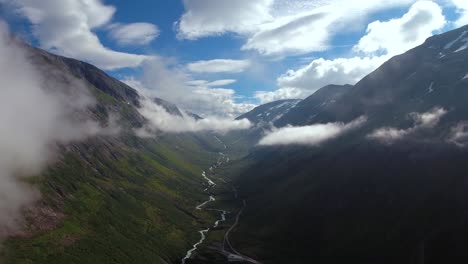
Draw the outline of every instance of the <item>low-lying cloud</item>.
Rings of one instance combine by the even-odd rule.
[[[144,63],[142,75],[135,78],[127,78],[122,81],[137,89],[151,91],[152,95],[174,103],[187,111],[193,112],[203,116],[222,116],[230,118],[234,118],[253,109],[256,105],[250,103],[237,101],[238,97],[235,90],[224,86],[234,83],[235,80],[229,79],[218,80],[212,81],[193,79],[186,69],[171,58],[156,57]]]
[[[357,128],[363,125],[367,121],[366,117],[362,116],[348,123],[341,122],[321,124],[315,124],[308,126],[295,127],[291,126],[273,130],[261,139],[258,144],[263,146],[282,145],[306,145],[315,146],[327,141],[338,137],[349,131]]]
[[[414,121],[414,125],[412,127],[405,129],[400,129],[392,127],[386,127],[380,128],[374,131],[368,135],[368,138],[380,141],[386,143],[392,143],[398,140],[400,140],[422,129],[426,129],[435,127],[440,121],[443,116],[447,114],[446,110],[440,107],[436,107],[425,113],[410,113],[409,116]]]
[[[468,123],[467,121],[463,121],[452,127],[448,140],[448,142],[454,143],[456,145],[460,147],[466,147],[468,144]]]
[[[54,149],[56,144],[85,139],[101,132],[101,128],[98,123],[87,118],[87,110],[94,104],[94,100],[83,83],[54,69],[38,69],[39,65],[34,65],[29,59],[29,53],[19,45],[18,41],[12,38],[5,23],[0,20],[0,68],[1,80],[0,89],[1,93],[0,102],[0,239],[20,229],[24,209],[34,203],[39,197],[39,192],[30,185],[24,182],[23,177],[37,175],[51,160],[55,156]],[[47,76],[42,75],[43,70],[47,70]]]
[[[159,132],[176,133],[191,132],[210,131],[222,133],[232,130],[239,130],[251,128],[251,124],[247,119],[237,120],[233,120],[229,118],[209,117],[199,119],[181,109],[180,109],[180,115],[176,114],[170,113],[162,106],[155,103],[148,94],[150,92],[140,90],[141,98],[141,106],[139,110],[142,115],[146,118],[148,122],[144,127],[137,130],[136,134],[141,137],[152,137]]]

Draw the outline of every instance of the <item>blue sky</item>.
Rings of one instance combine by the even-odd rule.
[[[468,23],[468,4],[462,0],[420,1],[412,0],[376,1],[312,0],[177,0],[156,1],[152,0],[129,1],[107,0],[0,0],[0,15],[10,26],[11,30],[35,45],[56,53],[90,62],[138,89],[148,90],[155,95],[174,102],[187,109],[204,115],[235,116],[259,104],[274,100],[292,98],[304,98],[326,84],[353,84],[389,58],[422,43],[428,37]]]

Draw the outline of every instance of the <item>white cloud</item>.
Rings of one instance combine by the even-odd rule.
[[[377,129],[367,136],[368,138],[380,141],[384,143],[390,144],[405,137],[414,133],[422,129],[427,129],[435,127],[439,123],[441,118],[447,114],[447,112],[444,108],[436,107],[425,113],[410,113],[409,117],[413,119],[414,125],[407,129],[400,129],[389,127],[385,127]]]
[[[102,27],[110,22],[116,10],[111,6],[105,5],[99,0],[14,0],[13,2],[5,0],[0,0],[0,2],[12,7],[16,9],[19,14],[27,18],[33,25],[32,29],[35,36],[39,41],[42,48],[58,53],[62,55],[87,61],[105,69],[113,69],[138,66],[148,57],[144,55],[140,55],[114,51],[104,46],[96,35],[92,30]]]
[[[214,60],[202,60],[187,64],[187,69],[192,72],[197,73],[239,73],[245,71],[251,64],[251,62],[247,60],[242,60],[220,59],[216,59]]]
[[[307,96],[319,89],[330,84],[342,85],[347,84],[354,84],[360,80],[365,76],[377,68],[389,58],[388,56],[378,56],[374,57],[365,57],[339,58],[331,60],[327,60],[322,58],[313,60],[310,64],[297,70],[291,70],[280,76],[277,80],[278,85],[283,88],[295,88],[303,91],[303,94]]]
[[[458,27],[460,27],[468,24],[468,2],[465,0],[452,0],[453,3],[456,7],[459,14],[459,18],[455,21],[455,25]]]
[[[264,55],[281,55],[286,53],[293,54],[300,54],[315,51],[322,51],[327,49],[330,35],[330,30],[328,27],[334,19],[332,14],[313,11],[309,13],[298,13],[300,14],[277,19],[267,24],[262,25],[259,31],[249,38],[247,42],[242,48],[242,50],[255,50]]]
[[[257,26],[272,19],[270,12],[270,8],[274,1],[270,0],[183,0],[185,11],[180,20],[176,25],[178,32],[178,37],[185,39],[196,39],[202,37],[217,35],[221,35],[227,32],[246,33],[252,31]]]
[[[346,124],[342,122],[322,124],[316,124],[308,126],[294,127],[290,126],[274,130],[268,134],[259,141],[259,145],[267,146],[276,145],[289,145],[294,144],[315,146],[332,139],[340,136],[349,131],[360,127],[367,121],[367,117],[361,117],[351,122]]]
[[[261,104],[263,104],[274,101],[285,99],[298,99],[303,98],[307,95],[303,90],[295,88],[281,88],[274,91],[256,91],[254,97],[259,100]]]
[[[340,0],[336,1],[328,0],[315,1],[299,0],[239,0],[235,1],[227,0],[184,0],[185,11],[177,25],[180,38],[195,39],[202,37],[219,35],[229,32],[240,34],[248,39],[242,49],[247,50],[255,50],[265,55],[271,55],[300,54],[315,51],[321,51],[329,47],[329,42],[332,36],[341,31],[358,29],[366,16],[374,12],[395,7],[409,5],[417,0],[396,0],[392,1],[378,0],[370,1],[366,0],[352,1]]]
[[[123,81],[136,88],[140,87],[152,91],[153,95],[176,104],[186,110],[204,116],[216,116],[235,117],[252,109],[255,105],[247,103],[237,103],[235,91],[231,89],[212,87],[216,85],[221,86],[233,81],[221,80],[210,82],[202,80],[193,80],[189,74],[180,66],[164,58],[158,57],[146,62],[143,67],[143,74],[139,79],[129,78]]]
[[[315,59],[309,64],[296,70],[289,70],[277,79],[279,89],[270,93],[270,97],[276,99],[288,99],[291,94],[296,98],[299,93],[302,98],[311,94],[320,88],[330,84],[351,84],[353,85],[393,56],[406,51],[422,43],[436,31],[441,29],[446,22],[441,9],[436,3],[428,1],[419,1],[412,5],[408,12],[401,17],[382,22],[380,21],[375,21],[369,24],[366,34],[360,40],[353,48],[354,56],[349,58],[324,59],[324,58]],[[294,91],[294,93],[285,93],[285,91]]]
[[[210,131],[222,133],[232,130],[241,130],[250,128],[251,124],[247,119],[237,120],[226,118],[209,117],[197,120],[182,111],[182,116],[172,115],[166,111],[163,107],[156,104],[148,96],[142,96],[140,112],[149,122],[146,126],[141,129],[137,130],[137,135],[144,137],[151,137],[155,135],[159,132],[178,133],[189,132]]]
[[[468,122],[464,121],[463,121],[451,128],[451,130],[450,134],[447,141],[451,142],[460,147],[465,147],[468,143]]]
[[[421,44],[437,30],[441,30],[446,23],[445,18],[439,5],[431,1],[420,1],[411,6],[408,12],[401,17],[382,22],[380,21],[375,21],[369,24],[366,35],[360,39],[359,43],[354,48],[355,50],[370,54],[381,53],[396,55],[404,52],[411,48]]]
[[[0,67],[1,76],[0,90],[2,94],[0,100],[0,238],[6,235],[10,235],[21,227],[23,211],[26,207],[31,206],[38,197],[39,192],[18,177],[32,176],[36,175],[53,160],[56,143],[66,143],[79,140],[102,133],[107,134],[107,129],[102,129],[99,124],[91,120],[88,115],[88,109],[94,105],[94,99],[88,90],[82,82],[54,68],[35,64],[27,60],[32,57],[28,52],[19,47],[16,42],[10,38],[6,24],[0,20]]]
[[[188,85],[197,86],[201,86],[214,87],[218,86],[218,87],[222,86],[226,86],[237,82],[237,80],[233,79],[223,79],[221,80],[210,81],[202,80],[198,80],[188,81],[187,83]]]
[[[160,35],[160,31],[156,25],[149,23],[139,23],[121,24],[117,23],[110,26],[110,36],[120,44],[123,45],[146,45],[150,43]]]

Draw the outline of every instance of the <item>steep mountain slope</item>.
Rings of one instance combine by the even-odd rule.
[[[468,229],[464,223],[468,222],[466,185],[468,168],[465,161],[468,157],[467,150],[449,140],[455,131],[466,140],[464,125],[468,119],[468,80],[466,76],[468,71],[467,26],[447,33],[429,38],[423,45],[393,58],[345,92],[333,103],[325,105],[309,118],[287,119],[294,109],[284,116],[280,124],[309,125],[315,123],[348,122],[364,115],[369,119],[361,128],[318,146],[257,147],[243,162],[246,169],[240,172],[238,183],[248,204],[234,244],[247,254],[268,263],[441,263],[467,261],[468,255],[464,247],[467,242]],[[439,122],[420,130],[410,128],[418,122],[413,113],[427,113],[436,107],[447,110]],[[368,139],[367,135],[382,127],[394,127],[393,132],[412,131],[391,144]]]
[[[255,108],[249,112],[242,115],[235,119],[240,120],[246,118],[253,123],[258,125],[272,123],[279,119],[286,114],[298,104],[302,100],[289,99],[291,100],[281,100],[272,102],[259,106]]]
[[[114,116],[122,130],[119,134],[92,137],[84,142],[56,146],[59,153],[56,161],[50,164],[42,174],[28,180],[42,192],[42,199],[26,211],[27,221],[23,232],[14,234],[4,243],[1,252],[3,263],[177,263],[198,237],[197,229],[212,222],[215,216],[194,212],[193,207],[204,199],[201,170],[215,161],[222,147],[211,134],[199,135],[192,134],[160,135],[153,139],[142,139],[135,136],[132,129],[142,127],[145,121],[138,111],[139,94],[127,85],[114,79],[90,64],[50,54],[38,49],[28,48],[31,60],[48,76],[75,76],[97,100],[96,105],[87,111],[88,118],[99,121],[102,125],[111,123]],[[60,89],[73,89],[71,84]]]
[[[280,100],[261,105],[246,113],[238,117],[237,120],[246,118],[254,124],[254,128],[246,131],[237,131],[228,133],[223,139],[231,146],[231,151],[237,151],[245,155],[251,148],[257,144],[260,138],[274,127],[278,128],[290,125],[306,124],[328,105],[333,104],[352,87],[349,85],[330,85],[317,90],[314,94],[303,100]]]
[[[282,127],[286,125],[301,125],[305,124],[310,123],[317,114],[325,107],[331,104],[333,104],[347,92],[351,89],[352,85],[328,85],[318,90],[313,94],[307,98],[303,100],[296,105],[289,111],[279,118],[274,123],[276,127]]]

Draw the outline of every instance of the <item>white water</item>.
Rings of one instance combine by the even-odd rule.
[[[220,222],[222,222],[226,221],[226,214],[229,212],[222,210],[217,210],[221,212],[221,219],[216,221],[213,227],[214,228],[218,227]]]
[[[211,202],[216,201],[215,197],[213,195],[209,195],[209,199],[200,204],[195,207],[196,210],[203,210],[216,211],[221,212],[221,218],[215,222],[213,228],[218,227],[220,222],[226,221],[226,214],[230,212],[224,210],[214,209],[204,209],[204,206]],[[198,231],[201,237],[199,241],[193,245],[191,249],[187,251],[186,256],[182,259],[181,264],[185,264],[187,259],[190,259],[195,251],[199,248],[197,247],[202,244],[206,238],[206,234],[211,230],[209,228],[202,230]],[[216,183],[212,181],[209,177],[206,176],[206,171],[202,171],[202,177],[207,181],[208,187],[203,191],[208,192],[210,188],[216,186]],[[226,157],[223,153],[220,153],[220,156],[217,161],[217,164],[210,167],[209,169],[211,172],[215,168],[223,163],[222,159]],[[226,149],[226,145],[225,146]]]
[[[190,259],[194,251],[196,251],[199,245],[203,243],[206,238],[206,233],[209,232],[210,229],[209,228],[207,229],[198,231],[200,232],[201,238],[197,243],[193,245],[192,250],[191,248],[188,252],[187,250],[186,256],[182,259],[181,263],[184,264],[185,264],[187,259]]]
[[[197,210],[201,210],[205,205],[216,200],[214,197],[215,196],[210,195],[208,200],[204,202],[197,206],[196,207]]]

